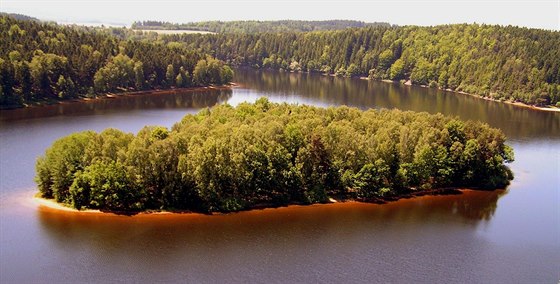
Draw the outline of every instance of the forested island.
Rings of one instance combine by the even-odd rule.
[[[558,106],[560,101],[560,32],[554,31],[507,26],[468,24],[456,24],[429,27],[376,25],[371,27],[345,29],[336,31],[239,33],[165,35],[160,38],[166,42],[183,42],[189,47],[212,55],[231,64],[285,70],[296,72],[319,72],[332,75],[351,77],[357,76],[398,81],[463,92],[497,100],[516,102],[539,106]]]
[[[79,98],[91,98],[108,93],[205,86],[212,84],[221,85],[231,82],[233,74],[231,68],[219,60],[200,52],[188,48],[181,44],[164,43],[147,40],[136,40],[115,36],[110,29],[60,26],[54,23],[40,22],[32,18],[26,19],[20,14],[17,19],[9,15],[1,15],[0,20],[0,108],[14,108],[36,103],[47,103]]]
[[[255,104],[243,103],[235,107],[226,104],[203,110],[195,115],[187,115],[170,130],[159,126],[144,127],[136,136],[111,128],[99,133],[89,131],[72,134],[56,141],[36,163],[36,180],[41,196],[80,209],[96,209],[121,212],[136,212],[153,210],[211,212],[229,212],[254,208],[326,202],[330,199],[367,201],[396,198],[412,193],[444,188],[470,188],[489,189],[504,188],[514,176],[505,164],[514,160],[512,149],[506,145],[503,133],[482,123],[470,121],[465,122],[439,114],[435,115],[395,110],[373,110],[363,111],[345,106],[325,108],[303,105],[275,104],[262,97]]]

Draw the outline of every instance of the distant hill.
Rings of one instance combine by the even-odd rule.
[[[40,20],[36,18],[29,16],[21,14],[14,13],[10,13],[0,12],[0,17],[3,16],[11,17],[16,19],[18,20],[31,21],[35,21],[39,22]]]
[[[326,30],[341,30],[349,28],[356,28],[376,26],[381,26],[390,27],[390,23],[368,23],[360,21],[346,20],[307,21],[295,20],[282,20],[278,21],[210,21],[185,23],[181,24],[157,21],[137,21],[132,24],[132,29],[147,30],[190,30],[205,31],[219,33],[253,33],[276,32],[304,32]]]

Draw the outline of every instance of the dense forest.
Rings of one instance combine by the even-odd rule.
[[[89,131],[73,134],[57,140],[36,163],[37,181],[41,195],[80,209],[87,208],[115,211],[168,210],[215,211],[226,212],[248,209],[257,206],[276,206],[289,204],[326,202],[329,198],[366,200],[389,197],[435,188],[456,187],[483,188],[504,188],[513,177],[510,170],[504,164],[513,160],[513,150],[506,145],[503,133],[480,122],[465,122],[439,114],[435,115],[394,110],[360,110],[343,106],[339,107],[321,108],[303,105],[275,104],[262,97],[255,104],[243,103],[236,107],[223,105],[186,116],[170,130],[163,127],[145,127],[136,135],[125,133],[115,129],[108,129],[100,133]]]
[[[415,84],[425,85],[469,93],[499,100],[517,101],[533,105],[557,105],[560,98],[560,32],[516,27],[468,24],[427,27],[410,26],[398,27],[381,26],[335,31],[323,31],[300,33],[289,32],[279,33],[274,32],[253,34],[225,34],[202,35],[190,34],[161,36],[164,41],[183,42],[190,48],[213,55],[232,64],[295,71],[319,72],[344,76],[368,76],[375,79],[408,80]]]
[[[231,69],[208,55],[213,56],[230,64],[303,72],[318,72],[340,76],[367,76],[373,79],[387,79],[469,93],[499,100],[515,101],[539,106],[560,105],[560,32],[525,28],[468,24],[427,27],[407,26],[399,27],[381,23],[366,23],[354,21],[264,21],[208,22],[181,24],[151,21],[136,22],[134,28],[158,27],[162,29],[184,28],[216,31],[220,34],[183,34],[161,35],[120,28],[92,28],[60,26],[52,23],[17,20],[12,17],[2,16],[0,22],[0,107],[18,106],[39,100],[53,100],[95,95],[99,93],[225,83],[231,80]],[[200,61],[202,68],[195,68]]]
[[[165,44],[147,40],[127,40],[125,30],[121,29],[106,29],[62,26],[57,24],[15,19],[15,18],[3,15],[0,19],[0,108],[18,107],[35,102],[61,100],[82,97],[94,97],[98,94],[137,90],[148,90],[158,88],[200,86],[212,84],[224,84],[232,80],[233,71],[221,61],[192,50],[181,44]]]
[[[206,31],[218,33],[262,33],[269,32],[273,33],[284,32],[303,32],[325,30],[340,30],[348,28],[357,28],[371,26],[383,26],[390,27],[389,23],[367,23],[359,21],[344,20],[311,21],[293,20],[282,20],[278,21],[210,21],[196,22],[181,24],[157,21],[138,21],[133,23],[130,28],[140,30],[187,30]]]

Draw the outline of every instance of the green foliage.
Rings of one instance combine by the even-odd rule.
[[[225,212],[236,211],[263,205],[276,206],[294,203],[310,203],[325,202],[331,197],[339,199],[355,198],[364,199],[395,196],[414,190],[447,187],[504,188],[513,177],[505,164],[513,161],[513,150],[505,144],[505,137],[500,131],[478,122],[464,122],[444,116],[391,110],[361,110],[345,107],[331,107],[326,109],[302,105],[276,104],[261,97],[255,104],[243,103],[236,107],[223,105],[186,116],[170,130],[158,126],[145,127],[137,135],[127,134],[115,129],[108,129],[99,134],[88,132],[74,134],[56,141],[37,162],[37,182],[42,195],[76,207],[120,211],[175,209],[209,212],[216,211]]]
[[[187,47],[199,49],[231,64],[298,71],[322,72],[342,76],[366,76],[377,79],[410,80],[414,83],[466,92],[482,96],[537,105],[554,105],[560,101],[560,32],[526,28],[469,24],[427,27],[410,26],[394,27],[385,25],[329,31],[289,32],[263,32],[254,34],[240,33],[163,35],[158,37],[165,42],[184,42]]]
[[[405,61],[400,58],[399,59],[395,61],[395,62],[390,68],[390,78],[393,80],[400,80],[405,78],[404,62]]]
[[[0,108],[19,107],[35,101],[72,99],[78,97],[93,97],[103,93],[163,88],[192,86],[191,75],[197,62],[204,57],[209,63],[209,71],[201,85],[229,83],[233,75],[232,70],[221,62],[192,49],[186,48],[181,42],[171,42],[165,45],[147,40],[124,40],[128,35],[132,37],[134,33],[129,30],[59,26],[55,24],[36,21],[18,20],[9,16],[1,16],[0,25]]]
[[[69,190],[70,196],[70,202],[76,209],[87,208],[102,209],[114,211],[136,211],[142,209],[141,192],[136,186],[133,180],[129,175],[125,167],[121,163],[112,161],[107,162],[103,161],[97,161],[86,167],[83,171],[79,171],[75,173],[73,182]]]
[[[175,81],[176,79],[176,86],[180,88],[183,87],[187,87],[191,86],[192,83],[191,78],[188,72],[182,67],[181,67],[178,74],[177,75]],[[228,68],[230,67],[225,66]]]
[[[71,78],[67,79],[65,79],[63,75],[60,75],[56,85],[56,88],[58,95],[59,98],[64,99],[69,98],[74,96],[75,92],[75,86]]]
[[[228,66],[224,65],[221,61],[214,59],[210,57],[205,58],[198,61],[193,71],[193,80],[197,85],[220,84],[225,84],[230,82],[233,77],[233,71]]]
[[[378,159],[375,163],[371,163],[365,164],[355,176],[353,180],[355,190],[357,191],[357,196],[363,198],[379,197],[385,195],[391,188],[390,177],[390,169],[382,159]]]
[[[134,86],[137,80],[135,75],[134,68],[136,62],[127,56],[122,54],[119,54],[114,57],[103,67],[96,72],[94,76],[94,85],[98,92],[103,92],[114,91],[118,88],[125,89]]]
[[[45,197],[54,199],[59,202],[69,202],[68,190],[73,181],[75,172],[83,169],[85,164],[83,160],[86,146],[96,134],[92,132],[88,131],[69,135],[58,140],[47,150],[45,157],[38,159],[36,166],[38,170],[38,174],[36,180],[38,184],[40,193]]]

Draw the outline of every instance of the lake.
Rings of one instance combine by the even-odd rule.
[[[139,95],[0,112],[0,283],[56,283],[181,282],[185,283],[308,282],[537,283],[558,283],[560,274],[560,113],[542,112],[432,89],[356,79],[336,78],[311,74],[297,74],[239,69],[233,80],[240,85],[230,90],[210,90],[162,95]],[[33,181],[35,160],[57,139],[73,132],[85,130],[99,131],[111,127],[134,133],[146,125],[171,126],[186,114],[224,103],[235,105],[244,101],[254,101],[263,95],[274,101],[326,106],[345,105],[361,108],[393,108],[457,116],[462,119],[478,120],[503,130],[515,152],[515,162],[510,165],[516,177],[507,189],[488,192],[468,191],[460,195],[428,196],[381,205],[354,203],[285,207],[214,216],[191,214],[124,216],[59,212],[39,206],[31,200],[37,189]]]

